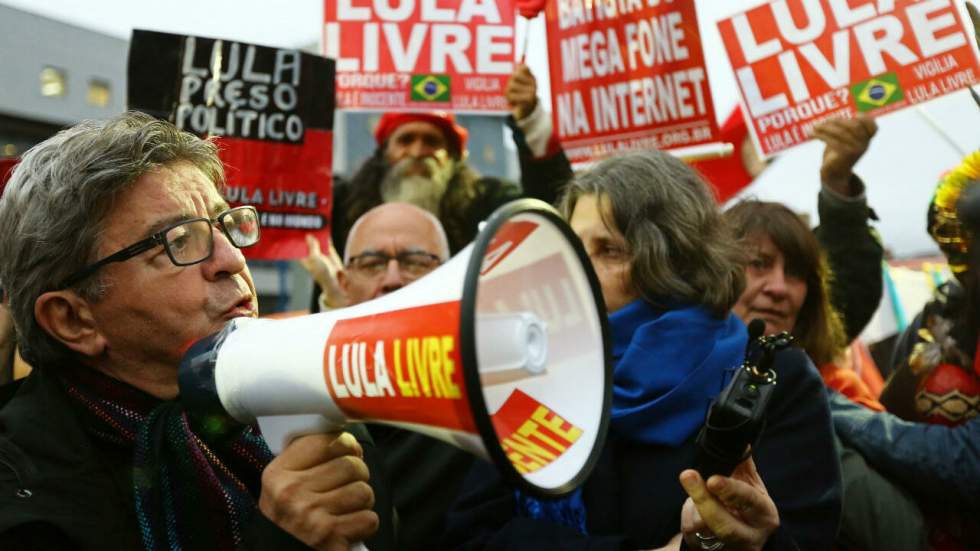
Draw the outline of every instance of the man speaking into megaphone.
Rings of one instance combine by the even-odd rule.
[[[26,358],[36,368],[28,378],[0,392],[0,543],[1,549],[160,549],[284,549],[307,546],[336,550],[362,540],[374,551],[391,547],[390,505],[378,478],[373,447],[354,438],[364,427],[349,426],[350,433],[319,434],[296,439],[275,458],[252,427],[186,413],[178,400],[178,368],[186,344],[220,329],[232,318],[257,316],[254,284],[240,250],[258,240],[258,219],[250,207],[229,208],[219,193],[224,173],[214,145],[143,114],[127,113],[107,121],[81,123],[34,147],[23,156],[0,202],[0,274]]]

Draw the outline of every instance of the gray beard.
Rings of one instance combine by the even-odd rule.
[[[438,216],[440,203],[448,188],[449,182],[454,172],[452,160],[445,167],[441,166],[433,159],[418,160],[414,159],[404,159],[390,167],[381,183],[380,190],[381,197],[384,202],[392,202],[409,203]],[[425,174],[419,174],[418,163],[425,163]]]

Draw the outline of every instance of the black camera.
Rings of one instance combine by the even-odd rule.
[[[762,336],[766,324],[759,320],[753,320],[749,327],[749,339],[744,362],[737,368],[731,381],[711,404],[705,422],[696,439],[697,449],[694,468],[699,472],[704,480],[715,474],[729,476],[738,464],[748,457],[751,445],[757,442],[764,429],[767,408],[776,384],[776,373],[772,368],[775,352],[789,346],[793,337],[785,332],[770,336]]]

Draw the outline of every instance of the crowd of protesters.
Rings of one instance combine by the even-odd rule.
[[[588,479],[567,497],[546,500],[513,487],[491,465],[427,436],[387,426],[351,424],[345,432],[304,436],[275,457],[254,427],[186,412],[178,399],[177,370],[187,343],[220,330],[230,318],[258,316],[256,290],[241,250],[258,241],[258,216],[249,206],[231,208],[220,195],[225,175],[215,145],[138,112],[68,128],[23,154],[0,198],[0,546],[4,549],[346,549],[363,543],[369,549],[855,549],[980,549],[980,419],[980,248],[972,243],[980,229],[980,152],[969,156],[939,182],[924,228],[944,251],[954,275],[902,335],[885,391],[879,394],[852,369],[849,347],[872,317],[882,293],[882,247],[869,224],[876,218],[853,167],[873,143],[877,127],[871,119],[834,120],[815,128],[814,137],[825,144],[818,201],[821,225],[814,229],[784,205],[748,199],[722,210],[709,183],[696,170],[665,152],[641,151],[615,156],[575,173],[554,138],[530,71],[519,64],[505,89],[522,173],[520,183],[477,174],[464,160],[468,133],[450,113],[385,113],[375,131],[377,148],[349,180],[335,179],[331,242],[308,238],[309,256],[301,261],[317,284],[312,311],[345,308],[397,291],[433,271],[476,237],[480,222],[506,201],[530,196],[553,204],[580,239],[599,281],[612,336],[613,390],[610,434]],[[702,478],[692,467],[706,411],[752,346],[746,326],[759,318],[767,334],[788,333],[794,345],[775,354],[776,385],[763,432],[731,475]]]

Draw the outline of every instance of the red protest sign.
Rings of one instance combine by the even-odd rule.
[[[7,182],[12,174],[13,170],[20,158],[11,157],[9,158],[0,158],[0,194],[1,196]]]
[[[248,204],[258,208],[262,230],[261,242],[243,251],[249,259],[286,259],[306,256],[305,233],[315,233],[323,243],[328,239],[331,208],[331,166],[334,69],[331,60],[290,49],[279,49],[231,41],[136,30],[130,45],[128,91],[129,107],[170,121],[182,129],[217,140],[226,175],[225,198],[233,205]]]
[[[554,124],[567,155],[573,161],[598,159],[616,151],[654,147],[664,150],[714,141],[717,129],[693,2],[596,2],[550,2],[546,8],[546,15]]]
[[[768,3],[717,23],[733,67],[752,135],[761,154],[766,157],[808,140],[816,123],[828,118],[850,117],[863,113],[875,116],[913,105],[976,83],[980,72],[970,33],[965,30],[961,14],[952,0],[865,2],[833,0],[790,0]]]
[[[440,109],[461,112],[507,112],[508,107],[503,96],[506,81],[513,69],[515,12],[512,0],[462,0],[455,2],[431,0],[404,0],[394,4],[386,0],[325,0],[324,55],[337,61],[337,104],[339,108],[381,110],[425,110]]]

